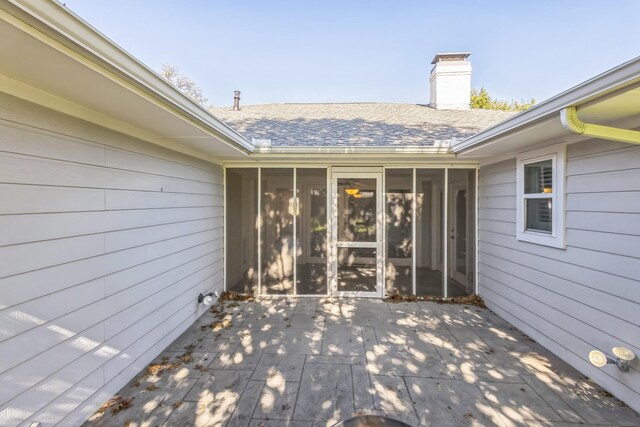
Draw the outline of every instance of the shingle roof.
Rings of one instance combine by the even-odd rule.
[[[210,112],[249,139],[270,139],[273,146],[431,146],[439,142],[464,139],[512,116],[513,112],[485,110],[437,110],[426,105],[379,103],[338,103],[334,104],[270,104],[241,106],[240,111],[234,111],[230,108],[213,108]]]

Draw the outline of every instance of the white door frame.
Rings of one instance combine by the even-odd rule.
[[[449,272],[449,276],[461,284],[467,286],[467,279],[466,274],[460,273],[457,269],[458,263],[456,249],[457,251],[457,237],[458,233],[457,226],[457,217],[459,213],[457,207],[457,196],[460,191],[466,191],[466,203],[468,203],[469,190],[468,189],[466,183],[453,183],[450,185],[449,198],[449,212],[450,218],[448,222],[449,231],[448,248],[448,252],[449,264],[448,268]],[[465,268],[468,272],[468,248],[465,248],[466,255],[465,258]],[[465,206],[465,222],[468,222],[468,206]]]
[[[379,168],[371,168],[369,172],[357,167],[357,171],[350,172],[331,170],[330,210],[331,222],[329,244],[330,284],[329,282],[330,294],[341,297],[370,297],[379,298],[383,297],[384,279],[384,264],[383,241],[384,226],[383,193],[383,171]],[[345,179],[376,179],[376,242],[341,242],[337,240],[338,204],[338,182],[340,178]],[[356,248],[376,248],[376,287],[374,292],[354,292],[338,291],[337,275],[338,269],[338,249],[343,247]]]

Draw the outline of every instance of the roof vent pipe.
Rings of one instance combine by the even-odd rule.
[[[240,91],[236,90],[235,92],[234,90],[234,98],[233,111],[239,111],[240,109],[239,102],[240,104]]]

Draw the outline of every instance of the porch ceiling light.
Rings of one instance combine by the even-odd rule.
[[[357,195],[359,193],[359,189],[358,189],[354,187],[349,187],[345,189],[345,191],[348,195],[353,196]]]

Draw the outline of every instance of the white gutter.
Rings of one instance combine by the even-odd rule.
[[[640,57],[635,58],[555,96],[484,131],[462,141],[452,146],[453,153],[460,154],[467,150],[499,137],[504,136],[515,130],[541,121],[556,115],[564,108],[584,103],[612,92],[640,82]]]
[[[216,137],[228,146],[246,154],[254,150],[253,144],[232,128],[215,117],[201,106],[183,94],[163,79],[156,73],[117,45],[63,5],[56,1],[38,0],[10,0],[0,5],[0,9],[11,15],[73,51],[95,63],[169,108],[206,132]]]
[[[601,125],[582,122],[577,116],[577,111],[576,107],[568,107],[561,110],[560,115],[560,119],[563,126],[569,131],[576,134],[597,138],[635,144],[640,144],[640,131],[624,129]]]

